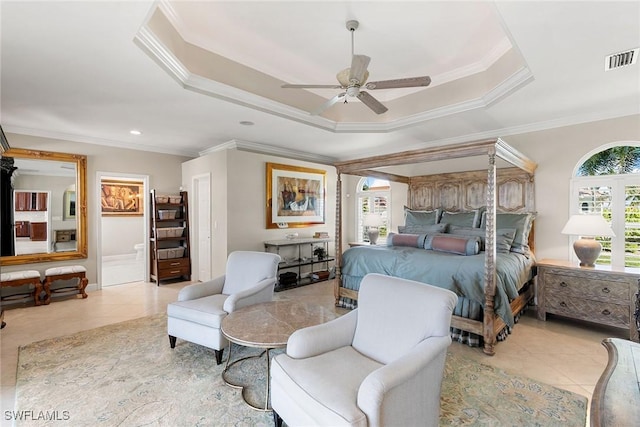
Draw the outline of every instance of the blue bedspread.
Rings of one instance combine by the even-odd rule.
[[[358,246],[346,250],[342,257],[342,284],[346,289],[358,290],[360,282],[367,273],[379,273],[413,280],[448,289],[459,295],[480,303],[484,309],[485,304],[484,287],[484,268],[485,256],[483,251],[479,255],[465,256],[416,248],[397,246],[390,247],[372,246]],[[494,303],[495,313],[510,327],[514,325],[514,319],[509,304],[511,300],[517,297],[520,289],[532,276],[532,268],[535,262],[532,256],[528,257],[515,253],[498,253],[496,260],[496,293]]]

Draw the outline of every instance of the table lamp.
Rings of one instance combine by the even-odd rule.
[[[369,239],[371,245],[375,245],[379,236],[379,231],[378,227],[382,225],[383,223],[382,219],[380,215],[371,213],[364,216],[363,223],[364,226],[367,227],[367,232]]]
[[[576,254],[580,261],[580,266],[593,267],[596,260],[601,252],[602,246],[599,241],[594,240],[596,236],[605,237],[616,237],[610,226],[602,216],[598,214],[578,214],[571,216],[564,227],[561,232],[563,234],[580,236],[581,238],[574,242],[573,247]]]

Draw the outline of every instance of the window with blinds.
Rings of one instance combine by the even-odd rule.
[[[357,187],[356,208],[356,219],[357,241],[361,243],[369,242],[369,238],[367,232],[367,228],[364,224],[364,219],[366,215],[371,213],[379,215],[382,221],[382,225],[378,227],[379,235],[377,243],[384,245],[388,234],[388,230],[390,222],[390,214],[391,210],[390,203],[390,186],[388,181],[369,177],[360,179]]]
[[[616,146],[593,155],[580,166],[578,174],[572,181],[572,213],[599,213],[610,223],[615,236],[610,238],[596,237],[601,242],[603,249],[596,263],[630,267],[640,267],[640,147]]]

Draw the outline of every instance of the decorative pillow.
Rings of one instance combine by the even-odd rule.
[[[452,225],[470,227],[479,227],[480,221],[480,210],[476,210],[468,212],[443,212],[440,219],[440,222],[444,222]]]
[[[432,211],[422,210],[412,210],[405,206],[404,208],[405,212],[405,225],[427,225],[436,224],[439,222],[441,210],[440,209],[430,210]]]
[[[515,237],[516,229],[510,228],[496,230],[496,236],[495,240],[496,250],[499,253],[508,253]],[[486,229],[482,228],[465,227],[455,226],[450,226],[449,233],[453,235],[468,236],[472,236],[479,237],[481,241],[481,246],[480,250],[485,251]]]
[[[388,235],[386,240],[387,246],[407,246],[412,247],[423,248],[426,236],[426,234],[398,234],[391,232]]]
[[[427,224],[418,225],[414,225],[398,226],[398,232],[402,234],[418,234],[441,233],[446,233],[448,229],[448,223],[438,223],[440,224],[425,225]]]
[[[528,244],[529,234],[536,214],[532,212],[519,214],[511,213],[496,213],[496,229],[509,228],[515,228],[516,232],[515,237],[511,246],[510,251],[528,256],[530,255],[530,249]],[[481,227],[486,229],[486,214],[482,215]]]
[[[466,237],[462,236],[444,235],[432,234],[434,235],[427,235],[425,240],[424,249],[464,255],[477,255],[480,251],[480,238],[476,236]]]

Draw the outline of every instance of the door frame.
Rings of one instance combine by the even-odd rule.
[[[96,242],[97,247],[96,252],[97,282],[96,280],[98,290],[102,289],[102,226],[101,203],[101,183],[103,179],[113,178],[120,180],[131,180],[143,182],[143,196],[142,200],[143,206],[143,242],[145,243],[144,250],[144,281],[148,283],[150,279],[149,252],[148,248],[149,232],[149,223],[150,219],[148,211],[149,199],[149,175],[142,175],[130,173],[96,171],[95,197],[93,203],[95,213],[94,218],[96,226]]]
[[[195,279],[202,281],[212,279],[213,237],[211,219],[212,210],[211,207],[211,190],[212,186],[211,173],[205,173],[192,176],[192,194],[193,194],[191,206],[192,206],[192,229],[193,237],[191,246],[192,252],[192,264],[194,263],[194,258],[197,259],[197,268],[192,270],[192,274],[196,272]],[[202,219],[200,215],[199,197],[200,189],[200,182],[208,180],[209,198],[209,205],[205,207],[208,212],[208,217],[210,221],[208,222],[209,248],[209,257],[206,258],[207,262],[208,277],[204,278],[200,277],[200,273],[202,270],[201,262],[203,258],[200,253],[200,223]],[[195,254],[197,254],[197,258],[193,256]]]

